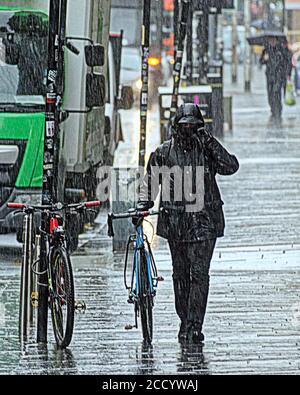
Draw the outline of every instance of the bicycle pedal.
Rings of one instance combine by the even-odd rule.
[[[134,304],[134,300],[130,298],[126,301],[130,304]]]
[[[125,330],[131,330],[135,328],[135,326],[130,325],[126,325],[125,328]]]
[[[159,282],[165,281],[164,280],[164,279],[161,275],[159,278],[158,276],[156,280]]]
[[[75,309],[76,311],[80,311],[82,312],[86,310],[86,303],[83,301],[75,301]]]

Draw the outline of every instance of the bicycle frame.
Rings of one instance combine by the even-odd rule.
[[[19,332],[21,342],[27,339],[28,329],[33,320],[33,305],[38,299],[38,314],[40,313],[41,307],[39,297],[42,288],[50,298],[55,299],[57,296],[54,285],[52,264],[53,260],[53,255],[58,248],[63,249],[68,259],[69,254],[66,248],[64,226],[65,222],[63,216],[59,213],[64,210],[73,210],[80,212],[85,209],[100,206],[100,201],[98,201],[67,205],[59,204],[53,205],[31,206],[20,203],[7,203],[8,208],[15,209],[24,213],[23,242],[23,252],[21,282],[20,308],[19,323]],[[33,241],[34,229],[34,216],[35,212],[41,212],[44,217],[45,225],[45,230],[40,227],[39,230],[40,234]],[[39,292],[33,292],[33,273],[39,280],[37,283],[39,287]],[[47,309],[43,314],[48,315],[48,296],[47,299],[47,306],[41,306]],[[35,252],[39,254],[33,260],[34,251],[33,244],[35,244]],[[41,268],[41,259],[44,259],[44,264]],[[38,270],[34,269],[38,263]],[[40,251],[43,245],[44,250]],[[39,239],[39,245],[36,244]],[[74,290],[72,293],[74,298]]]
[[[59,244],[64,245],[64,238],[63,233],[60,233],[56,236],[54,235],[55,227],[51,226],[51,221],[58,215],[50,212],[46,212],[49,232],[45,233],[40,230],[42,238],[44,238],[46,250],[47,273],[41,273],[32,268],[40,262],[40,256],[35,262],[33,255],[34,255],[33,246],[36,248],[41,247],[36,245],[36,240],[33,240],[34,230],[34,211],[31,207],[25,210],[23,222],[23,252],[22,263],[21,286],[20,311],[19,314],[19,336],[21,341],[26,340],[28,336],[28,329],[33,322],[33,303],[37,297],[35,284],[34,273],[37,277],[43,274],[47,274],[47,284],[43,284],[38,281],[36,285],[48,287],[49,293],[54,296],[52,273],[51,266],[51,255],[53,248]],[[55,242],[50,240],[55,236]]]
[[[124,277],[124,281],[126,289],[129,290],[129,299],[131,300],[138,301],[140,296],[141,296],[140,292],[141,288],[139,282],[139,274],[140,266],[141,262],[139,262],[139,250],[144,250],[147,262],[147,272],[149,284],[150,293],[153,298],[156,294],[156,288],[158,284],[157,274],[157,270],[151,248],[147,238],[144,234],[142,224],[136,228],[136,234],[129,237],[127,245],[125,260]],[[129,287],[127,284],[126,277],[128,264],[129,250],[131,244],[134,244],[133,265],[132,267],[131,284]]]
[[[153,300],[156,295],[156,289],[159,282],[164,280],[163,277],[158,277],[157,269],[149,241],[143,231],[142,222],[144,218],[155,215],[159,215],[160,212],[150,211],[139,211],[136,209],[131,209],[126,213],[114,214],[112,213],[108,215],[108,233],[109,237],[114,237],[113,221],[120,219],[133,218],[138,221],[135,226],[135,234],[130,235],[128,239],[126,250],[124,270],[124,284],[129,293],[128,303],[134,304],[135,320],[135,325],[126,325],[124,329],[128,330],[138,327],[138,316],[140,316],[144,341],[148,343],[152,342],[153,321],[152,314]],[[132,244],[134,245],[133,252],[133,260],[130,287],[127,283],[127,274],[129,251]]]
[[[57,216],[55,214],[53,215],[50,214],[48,218],[49,218],[49,233],[44,233],[46,249],[48,280],[48,288],[50,296],[55,296],[53,286],[52,269],[51,265],[52,259],[52,254],[55,248],[59,245],[63,246],[66,248],[65,244],[64,231],[64,224],[59,232],[55,234],[58,228],[58,221],[55,225],[53,220],[57,219]],[[58,217],[61,218],[64,223],[63,217]]]

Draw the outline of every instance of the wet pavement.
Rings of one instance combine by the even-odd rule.
[[[125,325],[133,323],[133,308],[127,304],[127,294],[123,286],[123,255],[112,253],[111,241],[106,237],[103,214],[95,230],[82,236],[80,248],[73,259],[77,298],[86,302],[87,311],[76,314],[74,338],[69,350],[61,352],[55,349],[53,336],[49,327],[49,341],[47,347],[35,345],[34,338],[24,348],[20,347],[17,335],[20,257],[2,256],[0,268],[0,374],[182,374],[298,374],[300,370],[300,206],[299,197],[300,171],[300,134],[299,130],[300,106],[285,108],[283,126],[280,130],[268,127],[268,110],[262,71],[257,71],[252,96],[242,93],[242,83],[235,87],[227,85],[225,94],[234,93],[234,132],[225,134],[224,145],[239,157],[241,168],[233,177],[220,177],[219,182],[225,204],[226,236],[218,241],[211,267],[211,287],[204,331],[206,338],[203,348],[181,348],[177,341],[178,319],[175,312],[170,259],[168,248],[162,239],[154,238],[153,246],[159,272],[166,280],[159,286],[155,307],[154,341],[151,350],[142,347],[140,330],[124,331]],[[134,111],[126,115],[125,142],[120,144],[117,166],[126,163],[135,164],[138,129],[138,114]],[[158,113],[151,111],[148,147],[154,147],[158,142]]]

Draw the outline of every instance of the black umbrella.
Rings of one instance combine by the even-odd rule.
[[[268,42],[269,39],[274,38],[278,39],[281,42],[287,42],[287,40],[286,36],[283,32],[269,31],[265,31],[249,37],[246,38],[249,44],[249,45],[256,46],[265,46]]]
[[[39,12],[35,13],[32,13],[28,11],[17,11],[8,21],[8,25],[14,32],[26,34],[31,33],[38,33],[41,35],[47,35],[48,25],[48,19],[47,15]]]

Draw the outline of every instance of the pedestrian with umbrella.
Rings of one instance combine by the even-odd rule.
[[[6,38],[2,40],[5,47],[5,60],[7,64],[14,65],[18,67],[19,74],[17,95],[23,96],[36,95],[38,96],[46,94],[45,78],[47,67],[47,61],[48,21],[45,15],[41,13],[36,14],[28,12],[16,12],[8,21],[8,25],[10,29]]]
[[[281,126],[282,122],[282,98],[285,91],[287,80],[291,78],[292,68],[292,54],[288,47],[287,39],[283,33],[278,32],[264,32],[264,33],[248,38],[249,45],[262,45],[264,48],[260,60],[260,64],[266,66],[267,89],[268,93],[268,99],[271,111],[270,125]]]

